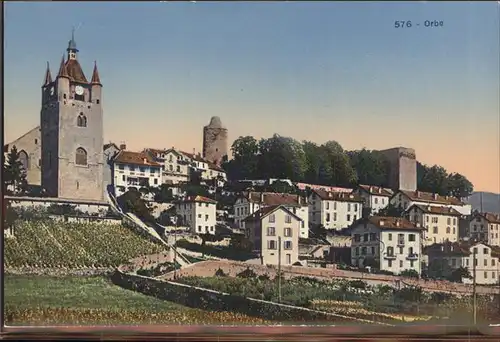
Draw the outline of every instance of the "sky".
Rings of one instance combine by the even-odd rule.
[[[399,146],[415,148],[418,161],[431,165],[439,164],[449,171],[463,173],[475,186],[475,190],[500,193],[500,111],[499,28],[500,6],[497,2],[412,2],[75,2],[11,2],[5,4],[4,104],[5,142],[10,142],[39,124],[41,88],[47,61],[54,77],[74,26],[80,62],[89,80],[96,60],[103,85],[103,97],[105,142],[126,143],[129,150],[141,150],[146,147],[163,148],[175,147],[188,151],[201,151],[203,126],[218,115],[229,131],[230,144],[240,136],[270,137],[273,133],[319,143],[335,139],[346,149],[382,149]],[[395,28],[395,21],[411,21],[413,27]],[[443,27],[425,27],[425,20],[443,22]]]

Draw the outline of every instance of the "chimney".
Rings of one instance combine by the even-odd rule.
[[[264,201],[264,194],[262,191],[260,194],[260,202],[263,203]]]
[[[373,188],[374,187],[370,186],[369,191],[371,193],[373,193]]]
[[[438,194],[434,193],[433,195],[433,199],[436,200],[437,200],[438,196]]]
[[[380,220],[379,223],[380,226],[384,226],[385,222],[384,220]]]
[[[380,186],[378,189],[378,193],[381,194],[382,193],[382,189]]]
[[[122,150],[126,150],[126,145],[127,144],[123,143],[121,145],[120,143],[119,149]]]
[[[193,155],[196,155],[196,150],[197,149],[193,148]]]
[[[396,221],[395,224],[396,222],[396,227],[400,227],[400,220],[396,220]]]
[[[143,158],[143,163],[146,164],[147,163],[147,159],[145,158]]]
[[[415,193],[416,193],[416,197],[420,197],[420,191],[417,190]]]
[[[301,196],[299,195],[297,195],[297,202],[299,206],[302,205]]]

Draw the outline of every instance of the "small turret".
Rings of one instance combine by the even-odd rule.
[[[45,76],[44,82],[42,86],[42,87],[46,87],[47,86],[53,82],[51,75],[50,69],[49,66],[49,62],[47,62],[47,66]]]
[[[102,86],[99,75],[97,65],[95,60],[94,62],[94,67],[92,76],[90,84],[91,84],[91,89],[92,103],[96,104],[100,104],[102,95]]]
[[[65,100],[63,101],[67,100],[69,92],[70,92],[70,77],[67,70],[64,58],[64,54],[61,61],[61,63],[57,77],[57,88],[58,96],[60,101]]]
[[[69,75],[65,64],[64,55],[63,55],[60,66],[59,71],[57,77],[58,78],[64,77],[69,79]]]
[[[94,61],[94,68],[92,76],[91,83],[93,85],[97,85],[102,86],[99,75],[97,67],[96,61]]]

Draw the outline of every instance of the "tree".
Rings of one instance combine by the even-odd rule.
[[[12,146],[12,147],[7,156],[6,164],[5,162],[4,167],[4,191],[10,187],[15,194],[23,194],[27,192],[28,184],[26,177],[26,172],[25,168],[20,159],[20,155],[17,150],[16,146]]]
[[[335,141],[329,141],[324,144],[321,147],[325,154],[325,165],[323,165],[325,173],[324,177],[328,184],[336,186],[347,187],[353,186],[357,181],[356,171],[351,166],[349,158],[340,145],[340,144]]]
[[[117,201],[120,207],[126,212],[130,212],[136,215],[140,219],[147,223],[155,223],[155,219],[152,215],[152,209],[141,197],[141,193],[137,190],[133,188],[117,198]]]
[[[247,238],[242,235],[237,234],[232,236],[230,242],[230,246],[228,247],[234,251],[246,252],[247,253],[252,251],[253,247],[253,245],[251,241]]]
[[[189,184],[199,186],[202,182],[202,171],[191,168],[189,180]]]
[[[416,278],[418,279],[420,277],[418,273],[418,272],[413,269],[407,269],[400,272],[400,276],[408,277],[412,278]]]
[[[270,178],[289,179],[297,181],[303,179],[305,171],[306,163],[305,155],[301,145],[293,139],[275,134],[270,139],[261,139],[259,142],[259,170],[263,178]]]
[[[303,149],[305,157],[306,164],[306,168],[304,176],[304,181],[308,183],[318,184],[320,181],[320,170],[325,161],[320,157],[322,157],[320,153],[320,149],[318,145],[312,142],[308,141],[303,141],[302,146],[303,144]]]
[[[311,231],[313,236],[319,239],[326,240],[327,235],[328,231],[323,225],[319,224],[320,225],[314,225],[311,227]]]
[[[473,184],[464,176],[458,173],[453,173],[448,175],[447,184],[448,187],[447,194],[461,199],[469,197],[473,192]]]
[[[352,151],[348,153],[351,165],[356,172],[357,178],[359,184],[372,185],[386,187],[388,186],[389,170],[390,165],[385,157],[377,151],[371,151],[363,148],[362,150]]]
[[[169,203],[173,201],[174,199],[173,192],[171,188],[166,184],[161,184],[161,185],[153,190],[154,196],[154,201],[160,203]]]
[[[4,200],[3,202],[5,206],[4,208],[5,212],[5,217],[4,215],[5,223],[5,229],[9,228],[13,228],[13,227],[15,223],[19,218],[19,213],[11,206],[10,202]]]
[[[462,266],[452,271],[451,272],[447,278],[449,281],[462,283],[463,279],[463,278],[472,279],[472,277],[468,269],[468,268]]]
[[[212,242],[216,242],[221,241],[225,238],[223,236],[216,234],[202,233],[204,234],[198,234],[198,236],[202,239],[202,243],[201,246],[205,248],[206,244],[207,241]]]
[[[405,210],[401,207],[395,206],[392,204],[390,204],[384,208],[380,209],[378,213],[377,212],[377,216],[392,217],[404,217],[405,213]]]
[[[223,167],[227,173],[229,179],[254,179],[258,171],[258,159],[259,147],[258,142],[253,136],[241,136],[234,141],[231,147],[233,158],[230,162],[223,163]]]
[[[298,191],[296,187],[291,185],[287,182],[283,181],[274,181],[273,183],[264,187],[263,191],[275,192],[280,193],[285,193],[294,194]]]
[[[416,177],[420,179],[420,184],[417,184],[418,189],[422,191],[434,193],[444,196],[448,195],[448,173],[443,167],[436,165],[429,167],[422,165],[421,170],[421,177]]]

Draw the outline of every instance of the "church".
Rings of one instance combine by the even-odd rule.
[[[4,147],[4,151],[8,152],[12,146],[16,146],[23,164],[27,172],[27,180],[30,185],[40,186],[45,192],[45,196],[66,199],[103,202],[107,184],[111,180],[104,175],[110,168],[109,161],[112,156],[105,157],[103,131],[102,86],[96,62],[89,82],[78,60],[78,49],[73,33],[67,48],[67,54],[63,55],[57,74],[53,79],[48,63],[41,91],[40,125]]]

